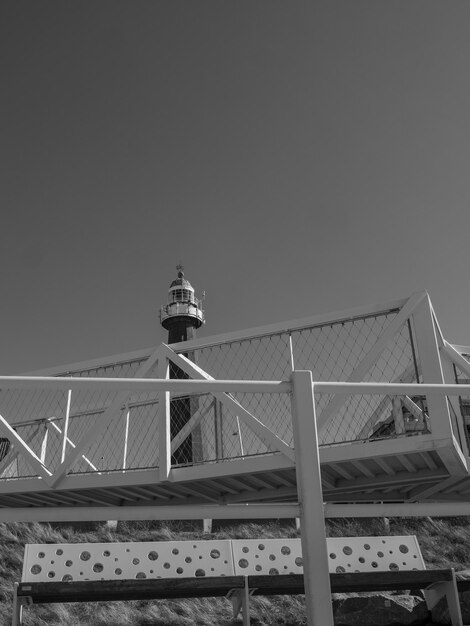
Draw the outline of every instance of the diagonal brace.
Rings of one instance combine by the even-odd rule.
[[[295,451],[247,410],[243,408],[241,404],[235,400],[231,394],[223,393],[214,393],[213,395],[230,411],[232,415],[237,416],[253,431],[268,448],[273,448],[284,454],[288,458],[295,463]],[[207,380],[215,380],[190,360],[184,356],[176,353],[166,344],[162,344],[160,347],[167,357],[177,365],[187,374],[193,378]]]
[[[51,485],[51,478],[52,474],[46,467],[39,458],[22,438],[11,426],[4,417],[0,415],[0,433],[9,439],[11,443],[15,446],[26,461],[31,467],[47,484]]]

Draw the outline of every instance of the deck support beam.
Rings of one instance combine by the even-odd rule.
[[[307,616],[308,626],[334,626],[325,525],[322,505],[323,501],[315,408],[311,371],[294,371],[291,377],[293,388],[293,425],[297,480],[300,509],[300,520]]]

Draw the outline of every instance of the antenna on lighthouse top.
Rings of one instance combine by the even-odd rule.
[[[184,275],[184,267],[180,262],[176,267],[176,269],[178,273],[178,277],[182,278]]]

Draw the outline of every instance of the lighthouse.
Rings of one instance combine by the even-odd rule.
[[[204,324],[205,320],[202,301],[196,298],[194,290],[191,284],[184,276],[183,265],[177,265],[177,278],[171,282],[168,292],[167,304],[163,305],[160,310],[160,323],[168,332],[168,344],[175,344],[193,339],[196,335],[196,330]],[[173,439],[198,409],[198,397],[180,397],[171,400],[170,411],[171,439]],[[191,463],[202,460],[202,443],[201,430],[198,425],[192,432],[172,454],[172,465],[178,465]],[[187,379],[188,377],[179,367],[170,363],[170,378]],[[182,354],[193,361],[197,361],[194,352],[190,351]]]
[[[161,324],[168,332],[168,343],[170,344],[188,340],[195,338],[195,332],[205,321],[201,300],[197,299],[193,288],[189,281],[185,279],[182,265],[177,265],[177,277],[171,284],[169,288],[167,304],[162,306],[160,312],[160,320]]]

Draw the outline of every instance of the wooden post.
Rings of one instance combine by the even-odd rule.
[[[291,377],[293,388],[293,424],[297,485],[301,516],[301,541],[302,549],[308,626],[334,626],[324,517],[315,409],[311,371],[294,371]]]

